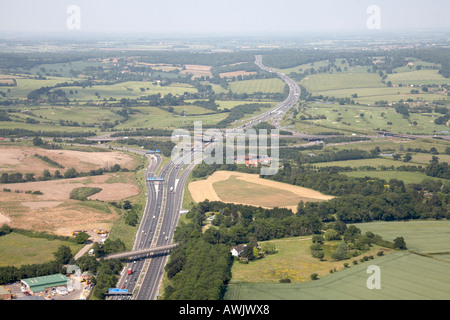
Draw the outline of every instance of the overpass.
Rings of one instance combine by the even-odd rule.
[[[137,257],[143,255],[145,255],[151,253],[160,252],[170,250],[174,248],[178,245],[178,243],[174,243],[174,244],[167,245],[154,247],[151,248],[132,251],[123,252],[111,254],[104,257],[105,260],[110,259],[121,259],[131,257]]]

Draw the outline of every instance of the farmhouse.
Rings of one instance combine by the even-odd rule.
[[[231,252],[232,255],[238,257],[243,253],[244,249],[245,246],[241,244],[240,245],[232,247]]]
[[[62,287],[67,287],[70,283],[68,278],[62,274],[56,274],[52,275],[25,279],[21,279],[21,284],[31,293],[35,293],[48,290],[47,289]]]

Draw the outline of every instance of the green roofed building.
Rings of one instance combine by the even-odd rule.
[[[27,287],[28,291],[35,293],[42,291],[44,291],[49,288],[54,288],[63,286],[67,286],[71,283],[68,278],[62,274],[55,274],[46,276],[30,278],[21,280],[22,284]]]

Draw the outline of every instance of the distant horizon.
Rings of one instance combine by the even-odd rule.
[[[297,32],[293,31],[273,32],[267,32],[263,34],[256,32],[250,32],[246,33],[240,32],[228,32],[224,31],[220,32],[168,32],[128,31],[113,31],[115,32],[99,31],[71,30],[53,31],[8,31],[0,30],[0,39],[18,36],[22,38],[33,37],[33,41],[37,37],[49,39],[62,37],[66,40],[81,38],[95,38],[102,37],[108,39],[118,39],[125,36],[130,37],[130,40],[139,38],[139,40],[170,39],[175,39],[182,38],[187,40],[192,39],[192,40],[204,38],[224,38],[247,39],[251,38],[260,39],[270,39],[274,40],[285,39],[318,37],[322,39],[329,39],[347,37],[352,38],[356,38],[360,37],[365,39],[390,36],[397,37],[416,37],[434,35],[440,35],[449,37],[450,42],[450,28],[446,30],[438,29],[423,29],[389,30],[385,29],[381,30],[340,30],[332,32],[328,31],[305,31]]]
[[[150,34],[209,35],[213,36],[242,34],[246,35],[289,34],[344,32],[376,33],[380,32],[419,32],[425,30],[450,32],[450,0],[432,0],[428,1],[408,0],[344,0],[340,1],[328,0],[307,1],[303,0],[230,0],[226,2],[215,0],[179,0],[155,1],[133,0],[126,1],[114,0],[98,0],[94,1],[82,0],[19,0],[0,3],[0,33],[17,33],[45,34],[62,32],[68,35],[87,34]]]

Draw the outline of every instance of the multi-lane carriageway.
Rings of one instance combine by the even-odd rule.
[[[142,252],[147,249],[160,248],[172,244],[173,234],[179,219],[185,186],[190,173],[201,158],[195,153],[203,151],[197,150],[188,155],[182,154],[165,165],[157,175],[157,171],[163,161],[159,154],[146,155],[150,162],[145,174],[147,191],[147,203],[137,233],[133,251]],[[118,283],[118,288],[127,289],[133,296],[111,297],[117,299],[123,298],[141,300],[153,300],[157,298],[158,293],[168,255],[169,250],[141,255],[130,259]],[[255,56],[255,62],[261,69],[278,75],[290,88],[288,97],[274,108],[254,118],[249,122],[234,128],[244,130],[249,129],[259,123],[272,120],[277,127],[283,114],[291,108],[298,102],[300,95],[300,88],[295,82],[284,74],[266,67],[262,63],[262,56]],[[209,144],[206,148],[213,148],[213,144]],[[126,271],[131,269],[131,275]]]

